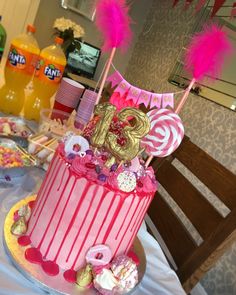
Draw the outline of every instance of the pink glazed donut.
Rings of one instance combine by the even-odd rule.
[[[111,261],[112,255],[110,248],[107,246],[102,244],[91,247],[86,254],[86,261],[87,263],[91,263],[94,266],[101,266],[106,265]]]

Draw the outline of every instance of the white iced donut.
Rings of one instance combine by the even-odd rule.
[[[102,266],[107,264],[111,261],[112,255],[110,248],[108,246],[104,245],[100,244],[102,245],[97,245],[90,248],[87,253],[86,256],[86,261],[87,263],[91,263],[94,266]]]

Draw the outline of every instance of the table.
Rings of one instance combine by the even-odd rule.
[[[132,295],[180,295],[185,294],[175,273],[170,267],[159,245],[153,237],[147,232],[145,224],[144,222],[139,232],[138,236],[145,250],[147,262],[147,267],[145,275],[142,281]],[[26,175],[20,178],[12,180],[12,186],[0,184],[0,228],[3,229],[4,220],[7,213],[14,203],[32,193],[37,192],[44,176],[45,172],[38,168],[33,168],[26,173]],[[29,281],[10,263],[3,247],[3,234],[1,234],[0,239],[0,295],[23,295],[45,294],[44,292],[37,288]]]

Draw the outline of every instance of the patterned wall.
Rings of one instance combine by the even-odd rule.
[[[148,90],[154,90],[158,92],[178,91],[179,89],[168,83],[167,79],[174,65],[182,46],[186,40],[187,33],[196,20],[192,10],[183,11],[183,7],[181,1],[174,10],[171,6],[172,1],[162,0],[154,0],[146,20],[142,33],[140,34],[125,74],[126,79],[131,83]],[[184,122],[186,133],[191,139],[195,143],[206,151],[233,172],[236,173],[236,116],[234,112],[229,110],[203,98],[192,95],[190,95],[184,109],[180,114]],[[207,273],[201,282],[209,295],[231,295],[236,294],[236,242],[227,253],[220,260],[214,268]]]

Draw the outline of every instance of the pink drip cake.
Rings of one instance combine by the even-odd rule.
[[[86,264],[85,258],[88,250],[94,245],[106,245],[111,249],[112,258],[128,253],[131,247],[157,188],[157,184],[152,169],[141,165],[136,172],[130,172],[132,167],[124,165],[108,168],[104,165],[107,159],[106,154],[102,153],[95,154],[92,150],[88,150],[84,157],[72,155],[66,156],[62,142],[56,152],[39,191],[29,220],[27,234],[19,238],[19,244],[30,243],[30,247],[26,249],[25,254],[26,259],[32,262],[41,264],[44,271],[50,275],[57,275],[61,268],[64,272],[67,280],[67,274],[75,272]],[[135,188],[130,192],[126,192],[120,189],[117,176],[123,173],[132,173],[136,176]],[[122,184],[129,187],[129,178]]]
[[[119,154],[125,157],[124,161],[114,156],[115,148],[105,145],[95,149],[92,135],[102,129],[95,129],[96,121],[88,125],[82,136],[68,134],[60,142],[35,200],[19,210],[15,214],[16,219],[12,227],[12,233],[18,235],[18,244],[25,248],[25,259],[32,263],[40,264],[43,271],[52,277],[62,273],[65,281],[85,287],[92,285],[102,294],[123,294],[130,290],[136,285],[138,280],[137,257],[131,250],[135,238],[150,204],[155,194],[157,185],[152,167],[146,168],[143,160],[136,156],[140,149],[137,140],[135,147],[129,140],[134,129],[136,137],[147,132],[149,128],[149,122],[140,111],[133,111],[147,123],[133,127],[129,122],[125,123],[115,120],[110,124],[110,132],[116,134],[115,138],[117,142]],[[119,151],[125,146],[125,151],[133,153],[126,155]],[[132,114],[131,109],[127,109],[126,117]],[[130,133],[124,136],[123,129]]]

